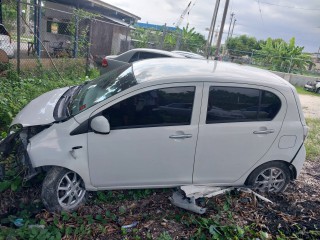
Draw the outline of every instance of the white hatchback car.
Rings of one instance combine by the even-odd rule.
[[[86,198],[86,191],[117,189],[158,188],[188,185],[235,186],[247,185],[261,191],[281,192],[285,189],[290,180],[296,179],[302,168],[306,155],[304,141],[308,130],[295,88],[285,80],[267,71],[235,64],[202,60],[166,59],[154,59],[128,64],[83,85],[53,90],[30,102],[16,117],[11,126],[11,134],[0,144],[0,150],[8,155],[13,138],[20,137],[26,148],[23,162],[29,169],[30,177],[41,171],[48,171],[43,183],[42,196],[45,205],[50,211],[75,210]]]

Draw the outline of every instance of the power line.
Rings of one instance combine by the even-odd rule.
[[[260,14],[263,25],[264,23],[262,15],[262,12],[260,4],[260,0],[257,0]]]
[[[259,3],[260,6],[260,2],[262,4],[274,6],[279,7],[288,8],[301,10],[314,11],[320,11],[320,9],[318,8],[312,8],[314,9],[308,8],[304,8],[292,6],[282,5],[277,4],[273,3],[265,2],[259,0],[255,0]]]

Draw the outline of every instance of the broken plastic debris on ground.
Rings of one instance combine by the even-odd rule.
[[[272,201],[261,195],[246,187],[221,187],[205,186],[201,186],[190,185],[186,186],[181,186],[179,191],[175,191],[172,196],[169,198],[172,204],[181,208],[200,214],[204,214],[207,209],[198,205],[196,200],[200,198],[209,198],[223,194],[224,194],[233,190],[240,191],[248,193],[251,193],[260,199],[268,203],[273,203]]]

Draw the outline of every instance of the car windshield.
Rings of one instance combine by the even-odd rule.
[[[81,87],[77,94],[73,98],[68,107],[70,115],[74,116],[80,112],[85,110],[100,102],[105,100],[137,84],[137,82],[133,74],[132,65],[127,64],[120,67],[99,77],[98,78],[83,85]]]

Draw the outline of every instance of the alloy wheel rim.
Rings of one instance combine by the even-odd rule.
[[[265,169],[261,172],[260,173],[255,180],[254,185],[256,190],[258,190],[261,192],[278,192],[282,189],[286,182],[286,176],[283,170],[273,167],[274,168],[269,168]]]
[[[58,185],[57,193],[58,201],[61,207],[66,208],[64,209],[69,209],[78,205],[82,200],[86,192],[85,188],[84,188],[82,179],[79,176],[79,175],[74,172],[70,171],[65,174],[61,179]]]

